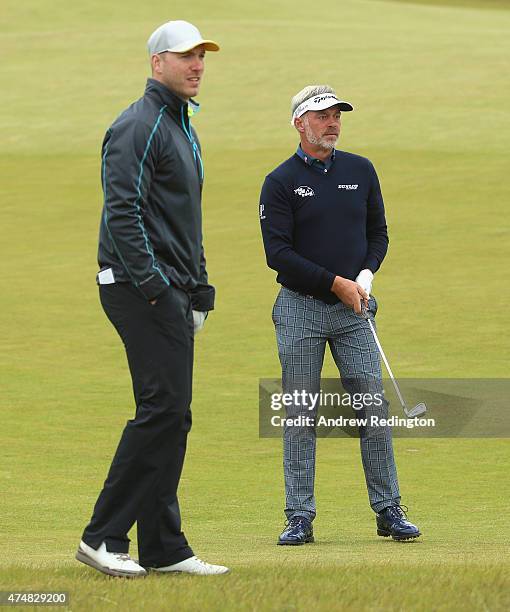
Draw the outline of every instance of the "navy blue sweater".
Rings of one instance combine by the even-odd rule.
[[[375,273],[384,259],[388,245],[388,239],[383,200],[377,175],[371,162],[364,157],[337,150],[329,171],[317,165],[309,165],[296,153],[267,176],[262,189],[260,201],[260,216],[262,233],[268,266],[278,272],[277,281],[290,289],[317,297],[330,304],[339,301],[330,289],[336,275],[353,280],[361,270],[367,268]]]

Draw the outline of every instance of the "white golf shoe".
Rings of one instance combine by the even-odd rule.
[[[96,550],[81,541],[77,552],[75,558],[79,561],[92,567],[108,575],[119,577],[133,578],[147,576],[146,570],[135,562],[127,553],[108,552],[104,541],[97,550]]]
[[[151,568],[152,571],[164,573],[169,573],[173,572],[178,573],[184,573],[200,575],[212,575],[225,574],[231,571],[230,569],[224,566],[210,564],[201,560],[197,556],[193,556],[185,560],[175,564],[163,567]]]

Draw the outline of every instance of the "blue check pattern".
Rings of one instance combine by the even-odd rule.
[[[382,376],[379,354],[367,321],[341,302],[331,305],[282,287],[275,302],[272,315],[275,326],[279,356],[282,369],[282,384],[284,393],[291,393],[295,390],[318,393],[326,345],[328,344],[342,380],[345,390],[349,392],[382,392]],[[285,426],[283,436],[286,504],[285,513],[288,519],[294,516],[303,516],[312,521],[317,513],[314,492],[316,445],[315,427],[295,426]],[[392,442],[391,429],[387,427],[367,428],[360,429],[361,455],[370,504],[374,512],[380,512],[384,507],[401,503]],[[381,417],[388,417],[388,404],[385,399],[381,408],[364,408],[360,417],[375,414]],[[292,418],[304,412],[302,406],[288,406],[287,415]],[[375,298],[371,297],[369,303],[369,315],[373,322],[378,307]],[[306,410],[308,416],[317,416],[315,412]]]

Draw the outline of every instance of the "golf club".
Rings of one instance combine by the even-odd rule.
[[[427,409],[425,403],[421,402],[409,410],[407,408],[398,384],[393,374],[389,364],[379,340],[372,322],[370,319],[363,301],[361,306],[362,310],[362,314],[368,323],[375,341],[388,373],[392,381],[397,395],[406,416],[410,418],[416,418],[426,413]]]

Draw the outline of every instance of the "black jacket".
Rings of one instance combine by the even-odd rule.
[[[153,79],[148,79],[144,96],[127,108],[114,122],[105,135],[102,150],[102,180],[104,200],[99,239],[98,262],[101,269],[112,268],[116,282],[132,282],[148,300],[152,300],[173,284],[191,293],[193,309],[202,311],[211,310],[214,304],[214,288],[208,284],[202,242],[201,199],[203,172],[199,142],[188,118],[188,103],[180,99],[161,83]]]

